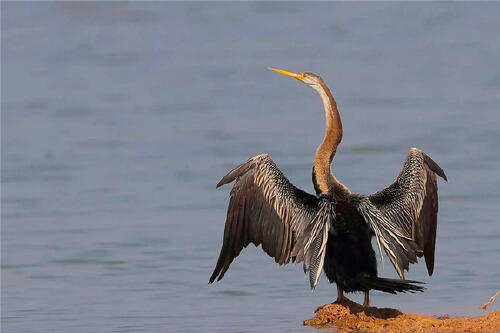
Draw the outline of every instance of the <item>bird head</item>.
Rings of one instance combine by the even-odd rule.
[[[301,72],[297,73],[291,72],[285,70],[273,68],[269,68],[269,69],[282,75],[283,75],[294,78],[308,85],[314,89],[318,91],[323,88],[322,87],[323,81],[321,77],[313,73],[309,72]]]

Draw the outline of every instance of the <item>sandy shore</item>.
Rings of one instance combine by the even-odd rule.
[[[329,304],[318,310],[315,317],[304,321],[304,325],[313,326],[319,328],[336,327],[347,332],[406,332],[410,333],[427,332],[466,332],[470,333],[489,332],[500,332],[500,311],[495,311],[483,316],[470,318],[452,317],[446,316],[438,318],[419,314],[409,313],[404,313],[396,309],[370,307],[366,309],[360,305],[350,301],[340,304]]]

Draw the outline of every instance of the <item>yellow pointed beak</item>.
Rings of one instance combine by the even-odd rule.
[[[301,81],[303,80],[305,76],[304,73],[295,73],[280,69],[273,68],[269,67],[268,69],[276,72],[282,75],[289,76]]]

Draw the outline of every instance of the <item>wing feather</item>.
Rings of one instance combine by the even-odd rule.
[[[404,270],[409,270],[409,264],[417,261],[417,257],[424,256],[429,275],[432,275],[434,266],[435,244],[437,224],[438,200],[436,174],[447,181],[445,173],[432,159],[419,149],[411,148],[401,171],[393,184],[374,194],[360,200],[358,208],[375,234],[379,250],[383,248],[396,269],[400,277],[404,279]]]
[[[236,181],[231,191],[224,233],[223,243],[217,263],[209,282],[212,283],[215,279],[220,280],[224,275],[231,263],[248,244],[262,245],[262,249],[280,265],[288,263],[292,257],[292,253],[297,239],[309,240],[309,236],[305,235],[306,229],[314,220],[320,208],[318,204],[320,199],[297,188],[290,183],[266,153],[252,157],[245,163],[232,170],[218,183],[217,187]],[[316,236],[325,237],[318,232]],[[319,269],[321,272],[322,266],[322,261]],[[313,280],[317,281],[316,275]]]

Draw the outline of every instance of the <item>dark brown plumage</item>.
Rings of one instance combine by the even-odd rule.
[[[291,258],[292,250],[297,238],[301,238],[305,230],[311,223],[318,211],[318,198],[303,191],[292,185],[281,172],[267,154],[262,154],[251,158],[245,163],[230,171],[217,185],[217,187],[237,180],[231,191],[231,197],[228,209],[223,245],[214,273],[210,278],[210,282],[223,277],[233,259],[239,254],[242,249],[252,243],[257,246],[262,244],[262,249],[280,265],[288,263]]]
[[[372,195],[353,194],[349,188],[336,179],[331,172],[331,163],[342,136],[342,126],[336,103],[329,89],[320,77],[312,73],[295,73],[272,69],[281,74],[293,77],[307,84],[317,91],[323,101],[326,120],[326,131],[325,138],[316,151],[313,167],[313,182],[316,192],[315,196],[302,191],[291,184],[267,154],[258,155],[232,170],[218,183],[217,187],[233,182],[224,233],[223,245],[215,268],[209,283],[222,278],[232,262],[249,243],[259,246],[281,266],[291,261],[303,262],[305,272],[309,272],[310,286],[314,288],[323,269],[330,282],[337,284],[340,302],[344,296],[342,292],[365,291],[365,305],[369,305],[368,293],[371,288],[391,293],[423,291],[418,282],[404,279],[404,270],[409,270],[409,264],[417,262],[417,257],[424,256],[429,276],[433,273],[434,265],[438,202],[436,174],[446,180],[444,172],[432,159],[419,149],[411,148],[401,171],[393,184]],[[402,280],[378,278],[375,255],[371,244],[371,239],[374,235],[381,253],[383,248]]]

